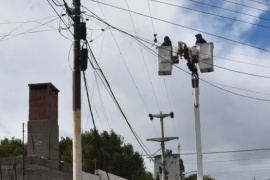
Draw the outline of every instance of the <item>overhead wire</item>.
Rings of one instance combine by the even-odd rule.
[[[44,32],[55,31],[57,30],[52,29],[50,30],[44,30],[32,31],[21,33],[6,35],[0,35],[0,37],[7,37],[11,36],[13,39],[13,36],[16,37],[21,35],[32,34]],[[9,38],[5,40],[1,40],[4,41],[5,41],[9,39]]]
[[[222,1],[231,3],[232,4],[238,5],[244,7],[245,7],[256,10],[266,13],[270,14],[270,11],[267,11],[263,9],[257,8],[253,6],[246,5],[242,3],[238,3],[233,1],[227,0],[222,0]]]
[[[153,19],[158,21],[173,25],[187,29],[198,32],[202,33],[215,37],[222,39],[239,44],[246,46],[252,47],[252,48],[267,52],[268,52],[269,54],[270,50],[256,46],[242,42],[232,39],[227,38],[222,36],[213,34],[202,30],[200,30],[186,26],[169,21],[158,18],[152,16]],[[127,9],[118,7],[113,5],[98,1],[94,0],[90,0],[90,1],[107,6],[118,9],[125,11],[129,11]],[[141,16],[148,17],[150,16],[144,14],[133,11],[130,10],[130,12]]]
[[[213,56],[217,58],[226,60],[238,63],[240,63],[256,66],[261,67],[270,68],[270,66],[266,66],[258,64],[244,62],[242,61],[234,60],[218,56]],[[267,61],[266,59],[262,59],[261,57],[252,56],[247,54],[243,54],[238,52],[230,51],[223,48],[222,49],[223,52],[227,52],[238,55],[246,57],[253,58],[257,60],[262,60]],[[153,44],[153,40],[148,39],[144,38],[141,36],[137,36],[138,38],[142,40],[150,42],[147,44]],[[152,34],[143,33],[141,32],[137,32],[137,34],[141,34],[147,36],[152,36]],[[134,32],[134,31],[126,29],[122,29],[124,28],[120,29],[127,32]],[[86,14],[84,15],[88,16],[90,15]],[[215,49],[219,49],[221,48],[216,48],[215,46]],[[90,19],[88,19],[91,21],[94,21]],[[158,44],[160,44],[159,42]]]
[[[73,35],[73,34],[69,28],[69,27],[66,23],[61,17],[59,14],[50,2],[49,0],[47,0],[47,1],[51,7],[60,19],[64,24],[69,32]]]
[[[240,90],[249,92],[259,94],[266,95],[270,95],[270,93],[267,93],[256,91],[251,90],[243,88],[232,86],[219,83],[207,81],[213,84],[219,85],[222,86],[231,88]]]
[[[264,5],[269,7],[270,5],[270,4],[265,3],[260,1],[254,0],[249,0],[249,1],[258,3],[259,4]]]
[[[145,101],[143,100],[141,92],[140,92],[138,87],[133,76],[132,75],[130,70],[128,66],[127,65],[125,58],[124,58],[119,46],[112,31],[110,30],[112,29],[109,29],[113,38],[113,39],[120,54],[122,61],[123,61],[126,68],[130,76],[134,86],[135,86],[137,92],[147,112],[150,112],[148,107],[147,106]],[[99,6],[102,13],[104,17],[106,23],[106,18],[104,13],[101,7],[102,6]],[[92,12],[86,7],[85,7],[89,12],[94,13]]]
[[[236,95],[250,99],[261,101],[268,102],[270,101],[270,99],[259,98],[245,95],[238,93],[222,88],[207,81],[201,78],[198,78],[202,81],[209,85],[226,92]],[[121,32],[134,38],[135,40],[136,38],[136,37],[115,27],[100,19],[102,22]],[[159,55],[154,51],[148,47],[146,46],[137,39],[138,42],[140,43],[146,48],[152,52],[153,55],[154,53],[156,57],[157,56]],[[191,74],[180,67],[174,64],[175,67],[188,74]]]
[[[227,68],[217,65],[210,63],[209,63],[202,61],[199,60],[199,62],[203,63],[204,64],[211,65],[218,68],[229,71],[236,73],[247,75],[261,78],[265,78],[269,79],[270,77],[270,76],[259,75],[257,74],[249,73],[241,71],[231,69]]]
[[[155,34],[155,30],[153,21],[152,16],[150,5],[149,0],[146,0],[147,2],[149,13],[152,26],[153,32],[154,36]]]
[[[129,128],[134,136],[136,140],[139,144],[145,153],[149,154],[150,151],[148,149],[142,141],[129,122],[121,107],[114,94],[106,77],[103,72],[99,66],[93,53],[91,49],[89,49],[92,57],[93,57],[93,59],[98,67],[98,68],[94,70],[98,70],[98,73],[99,71],[102,77],[105,81],[106,85],[107,86],[109,91],[113,98],[113,100],[115,103],[120,112],[124,118]],[[89,47],[89,43],[87,43],[88,45]],[[93,65],[92,66],[93,68]]]
[[[211,4],[210,4],[203,2],[192,0],[188,0],[186,1],[190,1],[194,3],[201,4],[206,6],[213,7],[215,8],[224,10],[232,12],[239,14],[248,16],[262,20],[269,21],[270,21],[270,19],[262,17],[257,16],[250,14],[234,10],[218,6]]]
[[[233,91],[228,90],[224,88],[218,86],[212,83],[211,83],[208,81],[201,78],[198,79],[205,83],[211,86],[221,90],[229,93],[232,94],[242,97],[255,100],[266,102],[270,102],[270,99],[259,98],[245,95],[238,93],[237,93]],[[174,65],[174,66],[182,71],[191,75],[191,74],[178,66]]]
[[[0,22],[0,25],[5,24],[19,24],[28,23],[35,22],[43,20],[52,18],[57,17],[56,14],[55,16],[51,16],[43,18],[36,19],[32,20],[24,21],[8,22]]]
[[[151,1],[167,5],[176,7],[189,10],[194,11],[201,13],[210,15],[226,19],[231,19],[229,20],[237,21],[239,22],[248,24],[253,26],[257,26],[263,28],[270,29],[270,27],[268,26],[263,25],[259,24],[257,24],[253,23],[238,19],[229,17],[216,14],[207,12],[205,11],[195,9],[188,7],[181,6],[179,5],[169,3],[156,0],[151,0]]]
[[[30,32],[33,30],[45,25],[50,23],[58,19],[59,18],[56,18],[54,19],[44,23],[40,23],[40,25],[34,27],[22,32],[22,33],[12,35],[11,33],[18,29],[18,27],[22,26],[21,25],[11,31],[7,34],[3,36],[0,40],[0,42],[1,42],[11,39],[20,35],[22,35],[32,33],[37,33],[35,32]],[[41,32],[45,32],[45,30],[41,30],[43,31],[38,31]],[[9,36],[12,36],[8,38],[5,38]],[[47,29],[46,31],[48,31]]]
[[[248,149],[236,150],[220,151],[203,152],[201,153],[204,154],[220,154],[235,153],[250,152],[266,151],[270,151],[270,148],[255,148],[253,149]],[[196,155],[196,153],[181,153],[181,155]]]
[[[143,53],[142,48],[140,44],[138,44],[139,46],[142,57],[143,63],[144,61],[145,68],[147,72],[148,78],[150,80],[150,84],[155,98],[159,111],[160,112],[161,112],[161,108],[159,103],[158,100],[156,92],[152,81],[150,76],[147,64]],[[137,35],[137,33],[133,18],[132,17],[131,13],[129,11],[129,13],[132,23],[135,33],[136,37]],[[125,0],[126,2],[126,3],[128,10],[130,10],[129,7],[127,0]]]

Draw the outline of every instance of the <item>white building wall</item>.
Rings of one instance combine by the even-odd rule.
[[[168,180],[179,180],[180,178],[180,165],[179,163],[180,159],[180,155],[178,154],[173,154],[170,156],[166,156],[165,161],[166,159],[166,168],[168,172],[167,176],[168,178]],[[155,155],[154,170],[154,176],[156,180],[157,174],[159,174],[160,180],[163,179],[160,177],[162,177],[160,173],[159,172],[159,167],[162,167],[161,162],[161,156],[160,155],[156,156]]]

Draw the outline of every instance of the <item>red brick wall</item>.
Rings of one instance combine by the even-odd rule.
[[[48,120],[57,123],[58,119],[58,93],[57,93],[53,91],[50,84],[44,87],[47,89],[38,89],[38,84],[34,86],[30,85],[29,100],[29,120]],[[44,85],[45,84],[41,85],[44,86]]]

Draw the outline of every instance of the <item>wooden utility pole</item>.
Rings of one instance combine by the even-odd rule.
[[[73,85],[72,83],[73,89],[73,180],[82,180],[82,158],[81,137],[81,82],[80,61],[80,28],[81,18],[80,16],[81,12],[80,7],[81,5],[80,0],[73,0],[73,8],[74,6],[73,13],[73,17],[74,29],[73,34],[74,40],[73,47],[74,45],[73,52],[74,61],[73,70]]]

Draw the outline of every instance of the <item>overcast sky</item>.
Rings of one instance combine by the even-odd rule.
[[[177,41],[183,41],[189,46],[193,46],[195,42],[195,34],[201,33],[206,40],[214,43],[214,72],[201,74],[201,78],[229,91],[262,100],[256,100],[233,94],[200,81],[200,98],[202,145],[203,152],[266,148],[270,148],[269,135],[270,129],[269,112],[270,64],[269,60],[270,50],[269,32],[270,8],[262,3],[270,4],[269,0],[259,0],[260,4],[250,0],[234,0],[230,2],[223,0],[209,0],[197,1],[232,10],[228,11],[197,3],[190,0],[162,0],[165,2],[218,15],[214,16],[183,8],[168,5],[149,0],[106,0],[100,1],[119,7],[147,15],[152,15],[153,19],[104,5],[88,0],[83,0],[82,4],[110,24],[129,33],[146,39],[151,42],[154,38],[153,33],[157,34],[159,44],[167,34],[171,39],[173,46],[177,46]],[[9,137],[22,138],[22,122],[27,123],[29,111],[29,93],[28,84],[35,83],[51,82],[60,90],[59,97],[59,118],[60,136],[72,136],[72,73],[71,68],[72,64],[71,35],[68,31],[61,30],[62,36],[58,31],[59,27],[65,28],[48,2],[39,0],[16,1],[0,0],[0,52],[1,56],[0,73],[1,86],[0,91],[0,138]],[[166,143],[166,148],[178,153],[177,144],[181,144],[181,153],[195,152],[195,140],[193,100],[190,75],[173,66],[172,76],[159,76],[157,72],[157,57],[151,53],[132,38],[107,26],[97,20],[87,16],[91,14],[87,9],[83,9],[85,13],[84,18],[88,17],[88,37],[92,50],[109,82],[114,93],[130,123],[152,154],[161,147],[158,143],[146,141],[146,139],[160,136],[160,124],[158,119],[150,121],[148,114],[153,114],[174,112],[175,119],[168,118],[164,119],[165,127],[165,136],[176,136],[180,139]],[[204,173],[219,179],[251,179],[255,178],[261,180],[270,178],[270,158],[269,151],[256,151],[252,152],[208,155],[203,156]],[[117,133],[124,137],[125,143],[132,143],[136,151],[145,154],[135,139],[122,116],[100,80],[89,66],[86,74],[94,109],[94,116],[97,127],[100,131],[113,129]],[[84,131],[94,127],[90,118],[84,86],[82,83],[82,127]],[[196,159],[194,155],[182,155],[187,172],[196,170]],[[178,66],[187,71],[186,62],[182,58]],[[149,171],[153,171],[153,163],[146,159],[146,165]],[[62,7],[53,6],[58,13],[64,13]],[[145,44],[155,52],[155,46]],[[175,24],[159,21],[153,18],[161,19]],[[67,4],[71,6],[72,0],[67,0]],[[227,86],[250,90],[245,91]],[[243,44],[259,47],[257,49]],[[244,73],[237,73],[232,71],[239,71]],[[30,21],[26,23],[14,23]],[[236,11],[241,13],[232,13]]]

